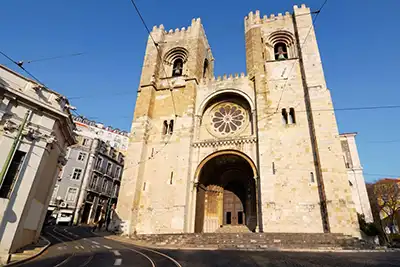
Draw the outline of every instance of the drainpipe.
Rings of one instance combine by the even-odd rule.
[[[2,185],[9,167],[12,159],[16,151],[21,139],[23,130],[25,126],[29,115],[30,115],[31,111],[29,110],[26,111],[23,121],[20,126],[18,130],[17,136],[15,137],[12,145],[10,150],[8,154],[5,162],[2,168],[0,176],[0,189]]]
[[[263,232],[262,208],[261,194],[260,171],[260,159],[259,140],[258,125],[257,100],[257,96],[255,78],[254,76],[251,80],[253,82],[254,98],[254,104],[255,108],[254,113],[254,121],[256,140],[256,154],[257,176],[256,178],[257,184],[256,188],[257,192],[257,216],[258,220],[259,232]]]

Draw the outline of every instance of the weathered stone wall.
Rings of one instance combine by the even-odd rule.
[[[125,233],[170,233],[194,231],[196,214],[196,184],[198,180],[199,164],[212,153],[225,150],[239,151],[248,158],[254,166],[259,166],[259,181],[255,172],[256,185],[260,187],[261,195],[257,197],[261,204],[262,224],[258,229],[270,232],[324,232],[320,203],[326,203],[330,231],[358,235],[356,216],[345,169],[343,163],[336,121],[333,111],[320,111],[332,108],[332,101],[326,85],[309,8],[294,6],[294,15],[289,14],[260,18],[259,12],[249,14],[245,20],[246,56],[247,76],[239,75],[214,78],[212,74],[213,59],[200,19],[193,20],[190,28],[166,32],[163,26],[153,28],[153,37],[159,44],[159,56],[152,40],[148,42],[131,134],[131,138],[118,205],[118,213],[126,223]],[[234,96],[247,104],[249,125],[239,134],[221,138],[207,130],[209,104],[220,95]],[[176,47],[182,47],[189,53],[183,69],[183,77],[169,77],[173,66],[166,64],[164,69],[160,63],[166,53]],[[287,41],[288,60],[274,61],[274,46],[282,33]],[[291,108],[295,110],[295,122],[283,123],[282,108],[289,112]],[[163,123],[174,119],[174,131],[172,135],[163,135]],[[207,74],[202,73],[206,57],[210,64]],[[257,152],[257,134],[259,145]]]

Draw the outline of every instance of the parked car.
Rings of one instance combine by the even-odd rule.
[[[58,214],[56,218],[56,224],[65,224],[70,225],[72,224],[73,216],[73,210],[65,209],[61,209],[58,213]]]

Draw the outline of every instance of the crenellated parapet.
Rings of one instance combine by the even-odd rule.
[[[254,11],[256,12],[251,12],[246,16],[244,20],[245,24],[245,31],[246,31],[255,26],[282,20],[288,19],[292,19],[292,14],[289,12],[285,12],[285,14],[279,13],[278,14],[264,15],[262,18],[259,10]],[[299,7],[296,5],[292,6],[294,10],[300,13],[304,13],[301,11],[308,12],[309,12],[309,8],[304,4],[303,4]]]
[[[222,76],[216,76],[218,77],[213,76],[212,78],[208,79],[203,79],[201,80],[201,84],[206,85],[208,84],[222,82],[229,81],[248,80],[248,78],[243,72],[241,73],[229,74],[225,74]]]
[[[162,24],[158,26],[157,25],[153,26],[153,28],[151,34],[159,34],[171,36],[172,35],[180,35],[184,34],[191,33],[194,31],[198,32],[199,28],[202,28],[201,19],[199,18],[193,18],[190,26],[186,27],[172,29],[166,30],[163,24]]]

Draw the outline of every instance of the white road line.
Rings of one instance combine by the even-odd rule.
[[[84,246],[81,245],[80,248],[84,249]]]
[[[117,258],[116,260],[115,258],[114,266],[118,266],[122,264],[122,259],[121,258]]]
[[[98,245],[95,245],[96,248],[102,248]]]
[[[102,246],[108,249],[112,249],[112,247],[104,245]]]
[[[76,247],[74,248],[79,250],[81,248],[78,246],[74,246]]]
[[[114,255],[117,256],[121,256],[121,253],[117,250],[113,250]]]
[[[101,244],[95,241],[90,241],[95,244],[99,245]]]

